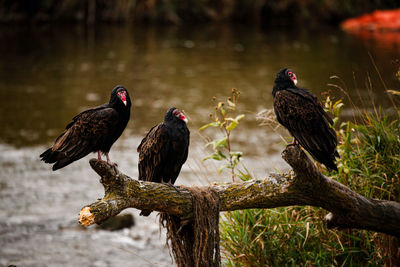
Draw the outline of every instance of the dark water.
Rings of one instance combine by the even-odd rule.
[[[337,30],[301,31],[286,30],[270,31],[243,27],[235,28],[211,26],[186,29],[176,28],[132,28],[120,26],[105,26],[90,30],[80,27],[41,27],[35,28],[1,28],[0,61],[1,126],[0,141],[19,147],[49,143],[75,114],[88,107],[103,103],[108,100],[111,89],[117,84],[124,84],[134,97],[133,111],[134,119],[128,126],[131,134],[141,134],[151,125],[159,121],[165,111],[174,105],[185,110],[192,118],[193,123],[197,126],[206,120],[210,107],[210,98],[214,95],[228,95],[232,86],[242,91],[242,104],[250,113],[272,106],[271,89],[275,73],[282,67],[289,66],[298,74],[299,85],[310,89],[317,94],[330,89],[326,84],[334,82],[328,78],[335,74],[344,80],[352,95],[356,98],[355,86],[364,92],[368,73],[372,80],[374,95],[378,103],[388,104],[387,100],[368,53],[372,55],[388,88],[399,87],[394,75],[396,68],[390,61],[400,58],[400,39],[370,39],[345,34]],[[340,97],[339,92],[332,92]]]
[[[189,159],[177,184],[204,184],[208,181],[223,180],[229,174],[217,175],[215,163],[202,164],[201,159],[208,153],[203,148],[204,142],[197,129],[208,120],[208,115],[212,110],[211,96],[223,97],[228,95],[233,87],[241,90],[240,111],[246,114],[246,118],[235,138],[238,150],[245,151],[246,163],[254,174],[260,177],[270,170],[286,168],[279,154],[283,147],[282,139],[269,128],[256,126],[255,114],[263,109],[272,107],[271,91],[275,73],[282,67],[289,66],[296,72],[300,86],[311,89],[317,96],[330,89],[336,99],[345,97],[342,92],[327,85],[333,83],[347,88],[353,98],[373,99],[387,110],[391,110],[391,103],[374,65],[373,60],[388,89],[399,89],[399,83],[395,77],[397,67],[390,62],[400,57],[400,36],[348,35],[336,29],[323,29],[316,31],[293,29],[266,30],[243,27],[211,26],[183,28],[165,27],[149,28],[102,25],[92,29],[76,26],[0,27],[0,202],[0,265],[16,264],[23,266],[119,266],[130,263],[134,266],[171,265],[168,252],[163,245],[164,237],[159,235],[155,217],[138,219],[136,226],[128,230],[110,233],[92,228],[85,230],[76,225],[76,219],[80,208],[102,196],[103,192],[96,174],[88,167],[87,158],[55,173],[50,170],[50,166],[38,161],[38,155],[50,145],[74,115],[86,108],[106,102],[113,87],[118,84],[126,85],[133,99],[133,117],[124,134],[111,150],[111,157],[119,163],[120,169],[133,177],[137,176],[137,158],[136,147],[147,130],[162,119],[167,109],[175,105],[189,115],[192,140]],[[372,86],[368,92],[366,82],[369,76]],[[336,79],[329,79],[334,75],[339,76],[345,84]],[[352,114],[348,105],[347,114]]]

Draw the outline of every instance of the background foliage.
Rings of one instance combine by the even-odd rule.
[[[375,9],[388,9],[400,6],[398,0],[357,0],[353,1],[341,0],[288,0],[278,1],[256,0],[219,0],[215,1],[205,0],[194,1],[190,0],[183,1],[175,0],[153,0],[149,1],[123,0],[108,1],[104,0],[87,0],[83,1],[73,0],[0,0],[0,21],[22,21],[26,20],[41,21],[73,21],[90,22],[97,21],[120,22],[167,22],[177,24],[187,21],[205,22],[210,21],[230,21],[251,23],[258,22],[267,24],[279,22],[314,23],[322,22],[335,24],[345,18],[373,11]]]

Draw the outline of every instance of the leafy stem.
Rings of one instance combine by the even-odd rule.
[[[223,162],[218,171],[220,173],[226,168],[231,169],[232,181],[235,181],[235,168],[238,164],[242,155],[242,152],[233,152],[231,148],[231,135],[233,130],[239,125],[239,121],[244,118],[244,114],[237,115],[237,110],[236,110],[240,94],[240,90],[232,89],[231,96],[227,98],[226,103],[222,101],[216,103],[214,114],[210,114],[210,119],[213,121],[203,126],[199,130],[203,130],[209,127],[219,128],[223,134],[223,138],[219,139],[213,139],[205,146],[212,146],[213,152],[202,160],[212,159]],[[215,96],[212,101],[216,101]]]

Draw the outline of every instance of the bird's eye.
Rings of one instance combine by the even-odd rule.
[[[288,76],[291,77],[293,76],[293,73],[292,72],[288,72]]]

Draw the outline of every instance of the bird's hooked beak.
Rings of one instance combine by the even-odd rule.
[[[127,105],[126,96],[126,92],[124,91],[119,92],[117,93],[119,98],[121,99],[125,106]]]
[[[297,78],[295,74],[296,73],[294,73],[290,70],[287,69],[285,73],[285,75],[291,79],[295,86],[296,84],[297,86]]]
[[[188,121],[188,120],[184,114],[180,111],[178,109],[174,109],[172,113],[172,115],[181,120],[185,122],[186,124]]]
[[[292,75],[291,79],[295,85],[297,85],[297,81],[298,83],[296,75],[293,73],[293,77]]]
[[[180,111],[179,119],[183,120],[186,124],[188,121],[188,120],[185,115],[181,112]]]

